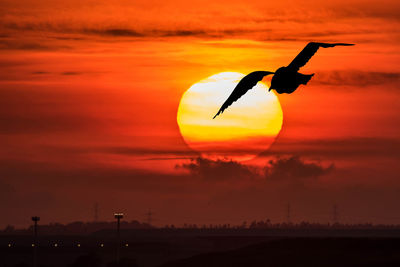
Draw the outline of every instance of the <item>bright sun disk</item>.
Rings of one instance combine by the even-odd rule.
[[[269,148],[282,128],[283,114],[278,98],[273,91],[268,92],[268,88],[264,83],[260,82],[216,118],[212,119],[237,84],[244,75],[236,72],[223,72],[211,76],[196,83],[187,90],[182,97],[178,108],[177,121],[182,135],[186,143],[193,149],[201,153],[203,157],[214,158],[226,158],[240,160],[250,159]]]

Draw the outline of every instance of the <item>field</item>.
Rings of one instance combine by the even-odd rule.
[[[152,230],[126,230],[121,232],[121,243],[120,247],[121,259],[130,259],[136,261],[136,265],[128,265],[143,267],[172,266],[300,266],[400,266],[400,230],[394,230],[298,230],[285,230],[271,229],[267,230],[235,229],[154,229]],[[56,267],[79,266],[76,262],[77,258],[84,255],[97,258],[97,266],[105,266],[116,258],[117,241],[113,230],[105,230],[87,235],[74,235],[40,236],[37,249],[38,266],[52,266]],[[0,240],[0,247],[1,267],[22,266],[31,266],[33,256],[32,237],[25,235],[1,235]]]

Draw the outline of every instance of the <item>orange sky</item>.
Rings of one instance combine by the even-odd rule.
[[[143,219],[148,207],[156,212],[159,225],[170,223],[238,223],[244,220],[272,218],[273,222],[283,220],[286,202],[292,202],[294,220],[329,221],[332,204],[338,203],[343,221],[400,223],[398,212],[400,187],[398,161],[400,156],[399,83],[400,4],[396,1],[280,1],[274,4],[263,1],[70,1],[2,0],[0,6],[0,209],[13,216],[0,219],[0,227],[10,224],[26,225],[32,213],[40,215],[44,222],[56,221],[91,220],[93,204],[99,201],[102,219],[113,219],[110,215],[116,209],[125,211],[130,219]],[[289,63],[308,41],[356,42],[352,48],[321,49],[301,72],[316,74],[309,84],[290,95],[279,95],[283,111],[283,128],[273,147],[251,162],[231,164],[194,160],[198,155],[187,147],[179,133],[176,116],[181,95],[194,83],[216,73],[230,71],[246,73],[256,70],[274,70]],[[287,161],[274,157],[288,157],[299,156]]]

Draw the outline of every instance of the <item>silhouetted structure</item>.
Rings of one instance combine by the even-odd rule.
[[[37,233],[38,235],[37,228],[38,222],[40,219],[41,218],[37,216],[33,216],[32,219],[33,223],[34,221],[34,227],[33,225],[34,231],[34,242],[32,243],[33,249],[33,267],[37,267],[37,250],[38,244]]]
[[[120,249],[121,245],[120,234],[120,221],[123,217],[123,213],[119,212],[117,213],[115,213],[114,216],[117,220],[117,248],[116,261],[117,265],[119,264],[120,256]]]
[[[256,71],[249,74],[242,78],[226,101],[223,104],[217,113],[213,118],[217,117],[220,114],[234,102],[236,101],[248,91],[252,88],[267,75],[274,74],[271,83],[269,90],[275,89],[278,94],[287,93],[289,94],[295,91],[301,84],[306,85],[313,76],[314,74],[307,75],[298,72],[300,68],[306,64],[317,51],[320,47],[325,48],[339,46],[350,46],[355,44],[337,43],[322,43],[310,42],[305,47],[288,66],[279,68],[276,72],[262,71]]]

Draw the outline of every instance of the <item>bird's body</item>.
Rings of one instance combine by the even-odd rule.
[[[270,90],[275,89],[277,93],[281,94],[283,93],[287,93],[289,94],[295,91],[301,84],[306,85],[310,79],[311,79],[314,74],[309,75],[305,74],[302,74],[287,67],[280,67],[275,73],[271,81],[271,83]]]
[[[284,93],[291,94],[301,85],[306,85],[315,74],[303,74],[298,72],[300,68],[304,66],[320,47],[325,48],[339,46],[350,46],[354,44],[338,43],[321,43],[309,42],[304,48],[289,65],[278,69],[274,72],[262,71],[255,71],[245,76],[236,86],[231,94],[221,107],[214,117],[215,118],[234,102],[238,100],[243,95],[252,88],[267,75],[274,74],[271,81],[271,85],[269,90],[273,89],[280,94]]]

